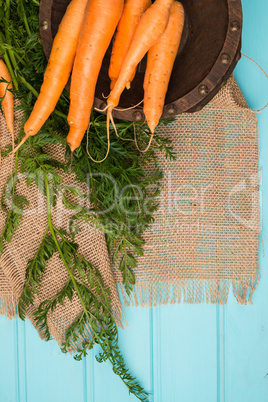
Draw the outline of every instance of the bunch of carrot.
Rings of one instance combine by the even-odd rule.
[[[79,147],[87,129],[90,123],[90,116],[93,105],[96,85],[103,58],[117,28],[114,42],[109,71],[109,76],[111,80],[111,91],[107,101],[107,126],[108,148],[105,159],[108,155],[110,143],[109,132],[109,127],[113,109],[117,107],[123,90],[130,87],[138,64],[147,53],[147,65],[144,83],[144,111],[152,136],[162,114],[166,94],[171,73],[180,42],[184,21],[184,11],[181,3],[175,0],[155,0],[152,5],[151,0],[72,0],[67,9],[55,38],[40,93],[29,118],[24,127],[25,137],[16,149],[31,136],[36,135],[54,109],[72,71],[70,93],[70,106],[67,120],[70,128],[67,140],[72,152]]]

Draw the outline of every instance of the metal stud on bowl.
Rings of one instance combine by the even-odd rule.
[[[135,121],[141,121],[143,120],[143,116],[141,112],[137,111],[135,111],[132,116]]]
[[[49,22],[46,20],[44,20],[40,22],[40,28],[45,31],[46,30],[48,30],[49,26]]]
[[[177,111],[177,109],[175,105],[173,104],[171,104],[167,106],[167,110],[166,108],[168,114],[170,115],[174,115]]]
[[[241,27],[239,22],[237,21],[232,21],[230,24],[230,28],[232,32],[236,32],[240,31]]]
[[[222,64],[226,65],[230,63],[231,59],[231,56],[227,53],[223,53],[220,58]]]
[[[203,84],[199,86],[198,90],[200,94],[200,95],[205,96],[208,94],[209,90],[208,91],[208,86],[204,84]]]

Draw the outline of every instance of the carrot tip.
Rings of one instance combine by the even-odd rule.
[[[69,146],[71,151],[71,156],[72,154],[71,159],[76,148],[75,147],[75,146],[68,142],[67,142]]]
[[[26,135],[17,146],[17,147],[13,149],[12,154],[15,154],[19,149],[26,141],[26,140],[30,137]]]

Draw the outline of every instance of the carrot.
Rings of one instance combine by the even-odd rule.
[[[120,72],[124,58],[130,46],[135,33],[136,28],[139,22],[141,17],[146,10],[152,5],[151,0],[126,0],[125,3],[122,15],[119,22],[115,38],[113,45],[109,69],[109,76],[111,80],[110,88],[112,90]],[[129,82],[126,86],[129,90],[130,87],[130,83],[133,79],[135,75],[135,70]]]
[[[68,117],[68,122],[70,126],[70,130],[67,137],[67,141],[72,152],[79,146],[89,125],[91,112],[93,105],[96,85],[99,73],[105,53],[110,43],[122,13],[124,4],[124,0],[89,0],[86,8],[84,20],[78,44],[73,70],[71,82],[70,96],[71,102]]]
[[[55,108],[59,98],[69,78],[73,64],[79,36],[86,6],[88,0],[72,0],[68,7],[62,20],[54,40],[51,52],[41,88],[40,93],[37,99],[31,114],[24,127],[25,136],[15,151],[31,136],[36,135]]]
[[[118,105],[121,94],[132,76],[138,64],[149,50],[156,42],[166,29],[170,13],[170,10],[173,0],[156,0],[145,12],[142,16],[136,30],[135,34],[128,52],[123,62],[119,76],[112,91],[107,101],[107,137],[109,141],[109,130],[110,120],[112,120],[112,110]]]
[[[3,98],[2,102],[2,106],[7,126],[11,134],[13,149],[14,147],[14,99],[13,94],[8,90],[13,88],[11,76],[8,69],[6,65],[2,59],[0,59],[0,79],[3,79],[9,83],[3,82],[0,83],[0,97]]]
[[[169,21],[166,29],[164,33],[157,42],[149,51],[147,57],[147,64],[144,81],[144,111],[148,125],[153,136],[155,128],[159,121],[162,114],[167,90],[171,74],[173,67],[180,43],[184,24],[184,8],[180,2],[174,1],[174,2],[171,8]],[[152,136],[149,144],[144,153],[150,145],[152,138]]]

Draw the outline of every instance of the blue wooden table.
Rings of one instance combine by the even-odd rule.
[[[120,345],[128,365],[147,390],[154,394],[150,397],[152,402],[268,402],[268,282],[267,255],[264,259],[260,249],[260,269],[261,279],[257,289],[253,296],[253,306],[239,306],[231,295],[226,306],[188,305],[165,306],[151,309],[133,308],[124,309],[130,326],[125,330],[120,332]],[[7,321],[2,317],[0,321],[0,402],[134,402],[136,398],[129,396],[125,387],[113,373],[109,364],[100,364],[95,361],[94,354],[90,354],[83,362],[76,362],[69,356],[63,355],[54,341],[47,343],[42,341],[29,321]],[[268,73],[268,0],[242,0],[244,17],[242,52],[255,59]],[[242,58],[235,71],[235,76],[250,107],[256,109],[262,107],[268,100],[268,81],[258,68],[249,60]],[[258,115],[260,135],[260,167],[262,171],[261,195],[262,229],[264,244],[268,242],[268,209],[266,208],[268,196],[268,108]]]

